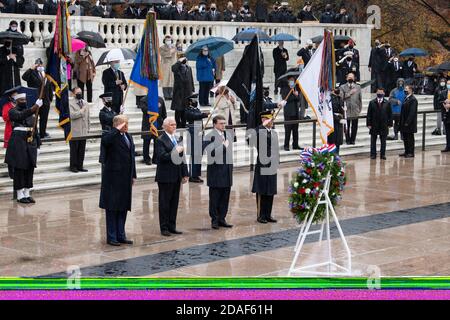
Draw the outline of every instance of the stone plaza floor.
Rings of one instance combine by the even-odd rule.
[[[231,229],[211,230],[208,212],[208,189],[206,185],[190,184],[182,186],[177,227],[184,234],[167,238],[160,236],[158,218],[158,190],[154,179],[140,182],[134,187],[132,212],[128,216],[126,228],[128,238],[134,240],[134,245],[112,247],[105,244],[105,215],[98,207],[99,186],[94,186],[35,193],[36,205],[20,205],[6,197],[0,198],[0,276],[65,276],[68,266],[80,266],[82,276],[139,276],[162,277],[239,276],[286,276],[294,254],[293,247],[297,238],[299,226],[288,210],[287,199],[287,187],[291,176],[298,166],[296,162],[282,165],[278,177],[278,194],[275,199],[273,216],[279,220],[277,224],[257,224],[256,219],[256,203],[254,195],[250,192],[252,177],[247,168],[235,172],[227,221],[235,226]],[[400,158],[395,154],[389,154],[387,161],[371,160],[365,157],[346,157],[348,182],[342,202],[335,208],[352,252],[353,276],[366,276],[376,268],[384,276],[429,276],[450,275],[450,155],[435,150],[417,154],[415,159]],[[304,252],[299,261],[300,265],[322,262],[326,255],[326,245],[320,246],[314,237],[304,246]],[[333,252],[337,262],[342,262],[345,254],[336,232],[332,230]]]

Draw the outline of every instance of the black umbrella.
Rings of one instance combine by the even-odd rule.
[[[91,31],[80,31],[76,36],[76,37],[84,42],[89,46],[95,48],[105,48],[106,46],[102,37],[99,33]]]
[[[334,36],[334,41],[337,42],[346,42],[352,39],[351,38],[351,37],[343,35],[336,35],[338,36]],[[311,38],[311,39],[313,43],[321,43],[323,39],[323,35],[322,35]]]
[[[289,72],[288,72],[277,79],[279,81],[292,77],[297,78],[299,77],[300,73],[299,71],[291,71]]]
[[[30,39],[30,38],[23,34],[18,32],[10,31],[2,31],[4,32],[0,32],[0,44],[4,44],[8,41],[12,41],[12,45],[14,46],[19,45],[25,45],[29,43]]]
[[[435,68],[440,71],[450,71],[450,61],[447,61],[441,64],[436,66]]]

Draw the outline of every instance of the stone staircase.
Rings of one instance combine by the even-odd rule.
[[[69,171],[69,146],[64,142],[44,142],[41,148],[34,179],[35,190],[48,190],[96,184],[100,183],[100,174],[101,170],[98,160],[100,139],[90,139],[86,147],[85,168],[90,171],[83,173],[73,173]],[[363,118],[359,124],[359,130],[356,145],[352,146],[345,145],[341,147],[341,156],[369,153],[370,137]],[[244,130],[236,129],[237,141],[234,147],[235,167],[248,167],[254,158],[244,139]],[[129,131],[134,132],[140,132],[142,112],[134,105],[135,97],[128,97],[125,114],[130,118]],[[12,183],[7,174],[7,168],[4,162],[5,148],[0,150],[0,195],[12,194]],[[431,132],[436,128],[436,114],[428,114],[426,128],[426,146],[444,145],[445,141],[445,136],[432,136]],[[136,157],[138,179],[149,179],[155,176],[156,165],[147,166],[142,161],[142,157]],[[312,145],[312,123],[299,125],[299,140],[302,147]],[[53,137],[63,137],[62,130],[56,127],[57,121],[57,113],[51,109],[48,125],[48,133]],[[101,129],[98,117],[99,105],[95,104],[91,106],[91,134],[101,134]],[[432,110],[433,97],[429,96],[417,96],[419,103],[419,110]],[[287,152],[282,149],[280,160],[283,162],[298,161],[298,151]],[[388,141],[387,147],[389,151],[402,149],[404,144],[400,141]],[[418,122],[418,133],[416,137],[416,147],[421,147],[422,119],[419,115]],[[284,126],[277,125],[277,129],[281,146],[284,142]],[[141,151],[142,147],[142,139],[138,136],[133,136],[136,144],[136,150]],[[364,107],[362,113],[365,115],[370,96],[366,95],[363,103]],[[4,125],[0,125],[0,134],[3,138]],[[168,102],[167,107],[169,116],[173,115]],[[317,129],[317,144],[320,145],[320,140]],[[278,119],[283,120],[282,111]],[[207,166],[203,166],[204,171]]]

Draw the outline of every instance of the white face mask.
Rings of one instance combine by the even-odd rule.
[[[182,10],[183,6],[182,4],[177,4],[177,8],[180,10]]]
[[[166,44],[170,46],[170,44],[171,46],[173,42],[171,41],[173,40],[166,40]]]
[[[13,31],[17,31],[17,27],[16,26],[12,26],[11,29]]]
[[[40,72],[44,72],[45,70],[46,69],[42,66],[40,66],[36,69]]]

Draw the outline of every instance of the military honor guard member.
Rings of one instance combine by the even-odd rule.
[[[254,174],[252,192],[256,193],[257,211],[257,221],[264,224],[269,222],[274,223],[278,222],[272,217],[272,208],[274,196],[277,192],[277,172],[279,165],[279,149],[277,132],[273,128],[273,111],[263,111],[260,115],[263,123],[256,130],[256,146],[258,154]]]
[[[101,147],[104,153],[103,158],[103,163],[101,189],[99,207],[106,210],[106,226],[107,244],[114,246],[119,246],[122,244],[133,244],[133,241],[127,239],[125,231],[125,225],[127,216],[127,212],[131,210],[132,196],[132,187],[136,178],[135,155],[135,146],[132,138],[128,131],[128,118],[124,115],[119,115],[113,118],[113,128],[102,136]]]
[[[35,203],[35,200],[30,196],[30,191],[33,187],[33,176],[37,161],[37,154],[40,143],[40,138],[36,131],[36,123],[35,114],[44,103],[39,98],[31,108],[27,108],[27,101],[25,93],[17,93],[12,96],[15,102],[15,107],[9,111],[9,118],[11,122],[13,131],[6,151],[5,161],[11,170],[13,181],[14,190],[17,196],[17,202],[24,204]],[[18,90],[21,87],[16,87],[5,92],[5,94]]]
[[[106,132],[110,130],[111,130],[114,117],[118,114],[112,109],[112,97],[113,95],[110,91],[99,96],[102,100],[104,106],[103,107],[100,111],[99,113],[99,117],[100,123],[102,127],[102,132]]]
[[[226,222],[226,217],[228,210],[230,193],[233,182],[233,156],[232,147],[234,138],[231,130],[225,131],[226,125],[226,119],[222,115],[218,115],[213,118],[213,124],[214,128],[205,138],[206,150],[208,156],[207,177],[207,184],[209,188],[209,212],[211,219],[211,224],[213,229],[219,229],[219,227],[231,228],[233,226]]]
[[[188,172],[184,154],[184,147],[182,146],[180,138],[175,137],[177,125],[175,119],[168,117],[163,122],[163,132],[156,141],[156,151],[157,165],[155,181],[158,183],[159,195],[159,218],[161,234],[164,236],[170,236],[173,234],[183,234],[176,229],[176,222],[179,200],[179,196],[181,184],[188,182]]]

